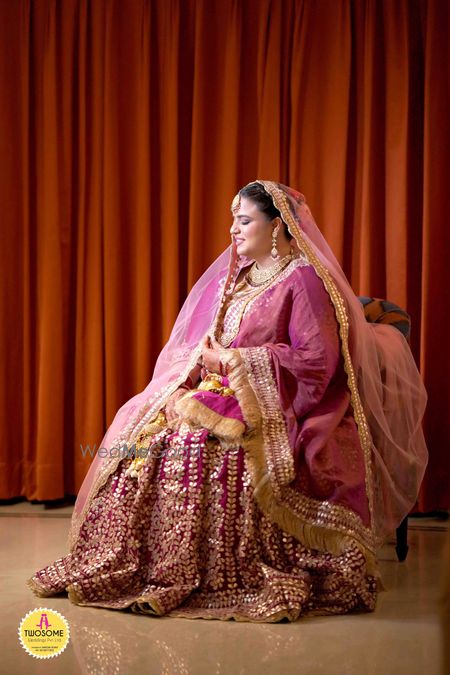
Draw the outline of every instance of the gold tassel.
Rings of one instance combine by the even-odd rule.
[[[50,597],[55,594],[54,593],[46,591],[31,577],[32,578],[27,579],[26,582],[27,587],[32,591],[35,596],[40,597]]]

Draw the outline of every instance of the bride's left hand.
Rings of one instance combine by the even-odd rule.
[[[214,338],[210,338],[210,336],[205,336],[202,345],[202,358],[204,367],[210,372],[220,374],[220,352],[224,349]]]

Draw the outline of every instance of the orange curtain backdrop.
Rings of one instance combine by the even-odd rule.
[[[90,461],[79,448],[98,444],[119,406],[148,383],[155,361],[189,288],[204,269],[229,242],[230,202],[238,187],[256,177],[283,181],[302,191],[357,293],[385,297],[405,307],[413,317],[412,347],[430,395],[425,428],[431,456],[419,506],[425,510],[446,508],[449,502],[450,324],[448,307],[449,223],[448,152],[448,5],[446,0],[86,0],[0,0],[0,182],[2,273],[1,301],[0,392],[2,408],[0,498],[52,499],[77,493]]]

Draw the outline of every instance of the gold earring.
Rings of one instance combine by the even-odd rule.
[[[271,255],[272,259],[277,260],[279,260],[279,256],[277,246],[277,236],[279,229],[279,225],[277,225],[274,229],[272,233],[272,244]]]

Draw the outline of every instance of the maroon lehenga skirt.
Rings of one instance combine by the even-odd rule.
[[[253,488],[242,447],[225,447],[205,429],[191,430],[183,423],[177,432],[167,429],[154,436],[159,452],[149,454],[137,476],[130,475],[130,458],[123,458],[89,505],[72,552],[38,571],[27,582],[34,593],[42,597],[68,592],[70,600],[79,605],[118,609],[161,616],[264,622],[275,622],[285,618],[292,621],[309,614],[340,614],[355,611],[373,611],[376,601],[376,579],[367,575],[364,557],[355,544],[339,556],[309,549],[264,516],[254,499]]]

